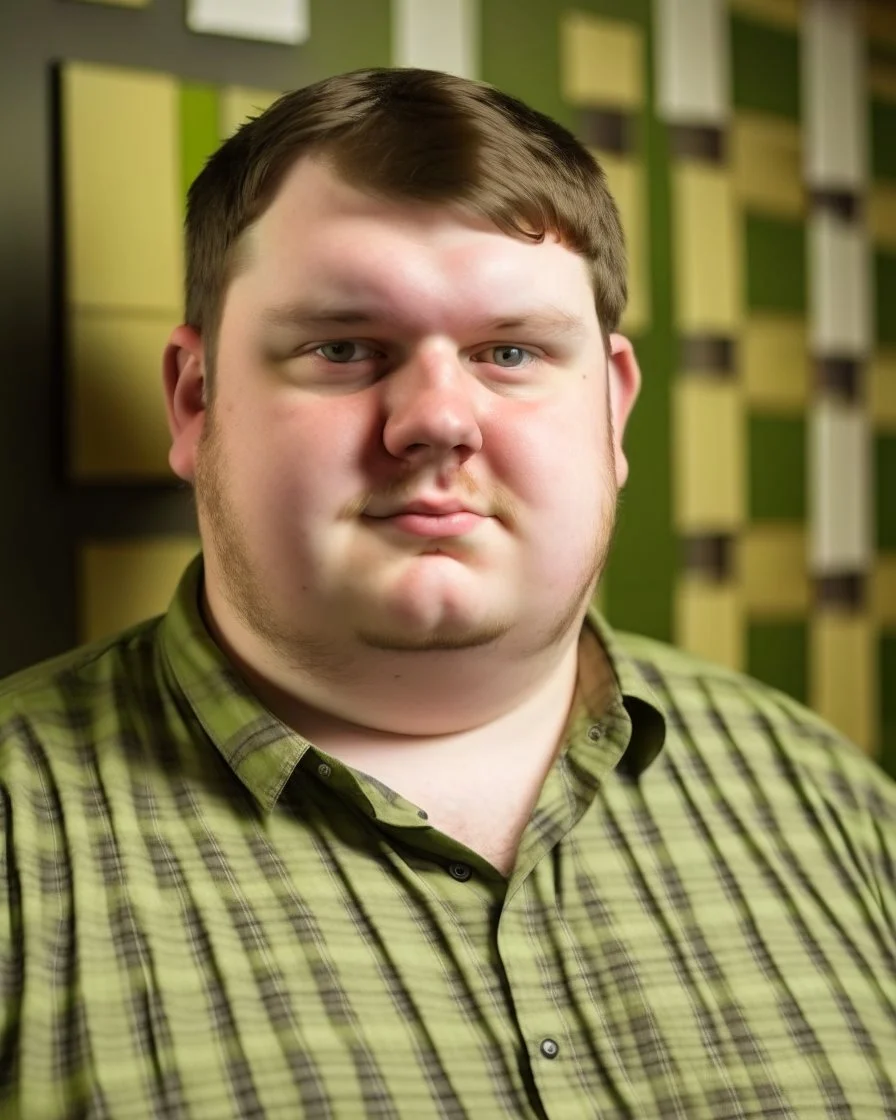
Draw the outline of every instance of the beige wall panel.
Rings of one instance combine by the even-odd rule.
[[[167,457],[170,441],[165,415],[161,370],[162,353],[172,327],[180,321],[180,309],[173,308],[158,315],[128,316],[114,312],[74,311],[71,321],[71,398],[70,431],[72,475],[79,479],[172,479]]]
[[[644,48],[643,34],[638,26],[626,21],[605,19],[578,10],[568,10],[560,17],[561,80],[563,96],[573,104],[635,109],[643,105],[645,97]]]
[[[469,78],[477,78],[479,73],[479,55],[478,32],[481,21],[479,0],[392,0],[393,65],[400,67],[418,67],[438,70]]]
[[[877,703],[877,660],[873,637],[875,631],[867,617],[843,612],[817,613],[812,624],[811,690],[810,697],[811,707],[859,746],[868,751],[875,749],[874,732]]]
[[[281,95],[278,91],[238,86],[226,86],[221,88],[219,98],[219,128],[221,139],[226,139],[236,131],[238,127],[250,118],[258,116]]]
[[[751,314],[745,323],[740,339],[740,355],[741,375],[746,398],[750,405],[760,406],[762,410],[792,414],[805,408],[809,397],[810,365],[806,322],[801,318],[781,315]]]
[[[628,301],[621,326],[626,333],[636,335],[648,326],[650,318],[648,218],[643,169],[640,162],[626,157],[595,151],[594,154],[606,172],[609,186],[618,207],[626,239],[628,266]]]
[[[871,588],[872,620],[879,627],[885,627],[889,629],[896,627],[896,552],[880,552],[876,555],[872,572]]]
[[[860,12],[857,5],[839,0],[811,0],[806,6],[801,45],[805,168],[807,182],[813,187],[861,190],[867,177],[865,65]]]
[[[863,407],[822,398],[813,407],[809,427],[811,566],[815,575],[836,574],[845,571],[865,571],[870,565],[873,549],[871,518],[871,455],[869,425]]]
[[[823,211],[811,214],[808,224],[808,245],[810,284],[810,344],[817,353],[849,354],[863,358],[871,344],[870,261],[866,230],[859,223],[847,221]]]
[[[65,66],[62,75],[68,299],[79,306],[109,306],[124,309],[161,309],[180,304],[182,280],[182,205],[180,171],[178,86],[174,79],[165,75],[72,63]]]
[[[805,213],[805,193],[803,183],[801,139],[798,124],[767,114],[738,112],[733,119],[730,137],[734,185],[739,202],[747,209],[798,217]]]
[[[692,575],[684,575],[679,582],[675,601],[676,644],[687,652],[738,671],[743,670],[744,652],[744,628],[743,607],[736,589],[728,584],[714,583]]]
[[[896,184],[878,180],[871,183],[869,187],[868,203],[869,207],[868,224],[872,242],[891,250],[896,250]]]
[[[779,25],[783,27],[794,28],[799,28],[803,7],[803,0],[729,0],[729,6],[732,12],[750,17],[760,21]]]
[[[200,549],[198,538],[185,536],[160,539],[151,539],[122,542],[92,542],[84,545],[81,551],[79,570],[80,582],[80,620],[82,641],[98,640],[167,609],[183,570]]]
[[[873,355],[868,369],[869,407],[870,415],[873,426],[879,430],[896,431],[896,348],[887,348],[876,351]]]
[[[654,0],[657,85],[656,93],[660,117],[672,122],[696,123],[725,126],[729,115],[728,16],[725,0]]]
[[[737,385],[731,381],[695,376],[680,377],[673,388],[674,426],[674,494],[676,527],[680,532],[692,534],[724,532],[738,528],[744,521],[745,489],[744,465],[745,455],[745,437],[742,398]]]
[[[731,177],[727,170],[697,163],[680,163],[673,171],[673,227],[678,327],[684,333],[728,334],[736,330],[740,319],[741,297],[741,254],[740,235]]]
[[[810,585],[808,569],[806,532],[803,524],[769,523],[756,523],[748,526],[740,541],[741,573],[741,585],[745,609],[752,618],[790,618],[802,616],[810,604]]]

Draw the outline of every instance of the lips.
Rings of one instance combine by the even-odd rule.
[[[371,519],[400,532],[418,536],[434,538],[462,536],[471,532],[486,520],[485,516],[456,500],[416,500],[380,514],[368,514]]]

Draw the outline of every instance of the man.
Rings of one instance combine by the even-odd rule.
[[[640,384],[633,348],[616,330],[626,293],[619,218],[595,161],[558,125],[491,88],[445,75],[409,70],[350,73],[288,95],[222,146],[192,186],[187,223],[187,314],[164,354],[173,471],[194,485],[204,554],[186,573],[167,616],[13,678],[3,693],[0,773],[6,822],[1,920],[4,1116],[340,1117],[880,1117],[896,1115],[896,797],[890,783],[856,750],[791,700],[642,638],[615,636],[589,605],[608,551],[618,490],[628,475],[621,439]]]

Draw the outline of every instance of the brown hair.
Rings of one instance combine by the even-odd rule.
[[[616,329],[626,301],[625,252],[620,220],[602,169],[575,137],[552,119],[491,86],[439,72],[416,69],[368,69],[332,77],[284,95],[258,117],[246,123],[213,154],[189,190],[186,223],[186,321],[204,334],[208,376],[212,375],[216,337],[241,235],[266,211],[285,176],[299,158],[312,154],[324,156],[341,178],[358,189],[397,200],[458,205],[486,218],[507,234],[540,240],[550,232],[590,264],[598,318],[605,334]]]

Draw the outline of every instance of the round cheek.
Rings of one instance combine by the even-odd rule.
[[[544,516],[554,515],[559,519],[595,508],[604,489],[604,475],[610,467],[607,461],[607,420],[604,410],[597,408],[592,400],[587,397],[574,401],[560,401],[552,406],[527,406],[499,417],[485,444],[502,479],[518,499]]]

